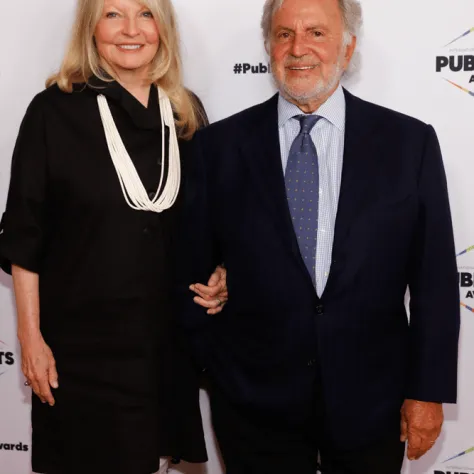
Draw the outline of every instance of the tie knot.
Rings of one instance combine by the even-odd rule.
[[[300,122],[301,130],[300,128],[300,133],[309,134],[315,125],[319,120],[322,117],[315,115],[299,115],[295,117]]]

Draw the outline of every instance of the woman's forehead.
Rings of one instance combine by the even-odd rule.
[[[114,7],[122,9],[137,8],[137,9],[145,7],[149,8],[151,3],[147,0],[104,0],[104,7]]]

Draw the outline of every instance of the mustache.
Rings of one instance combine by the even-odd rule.
[[[289,67],[319,67],[322,63],[317,61],[305,59],[296,60],[294,59],[287,59],[284,63],[284,67],[288,68]]]

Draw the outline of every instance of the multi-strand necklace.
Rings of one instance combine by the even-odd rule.
[[[155,196],[151,199],[143,184],[133,163],[125,147],[112,116],[107,100],[104,95],[98,95],[97,99],[101,118],[103,125],[110,154],[117,173],[124,197],[128,205],[133,209],[160,213],[170,208],[175,202],[179,192],[181,175],[180,155],[173,111],[169,97],[159,86],[158,91],[161,118],[162,150],[162,161],[160,181]],[[166,180],[164,176],[165,172],[164,160],[165,156],[165,124],[170,128],[169,162]],[[165,184],[162,190],[164,180]]]

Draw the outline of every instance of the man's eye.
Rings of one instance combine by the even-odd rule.
[[[314,30],[313,35],[318,38],[323,36],[323,33],[319,31],[315,31]]]
[[[289,38],[290,34],[287,32],[283,32],[278,35],[279,38],[283,38],[284,39]]]

